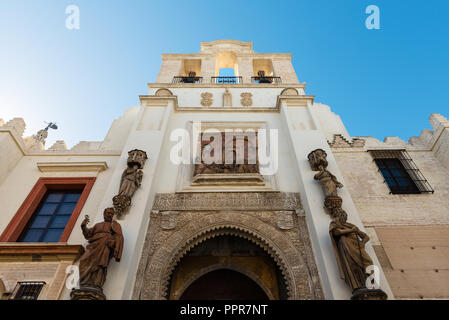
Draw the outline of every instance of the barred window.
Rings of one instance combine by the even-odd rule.
[[[12,297],[13,300],[37,300],[42,289],[45,284],[45,282],[18,282],[16,287],[14,290]]]
[[[435,192],[430,185],[411,158],[407,151],[403,150],[368,150],[373,157],[389,188],[391,194],[409,194],[432,193]]]

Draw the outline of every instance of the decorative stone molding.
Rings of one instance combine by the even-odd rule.
[[[223,174],[218,173],[214,174],[198,174],[193,177],[191,186],[195,186],[202,185],[204,186],[208,185],[219,186],[228,186],[232,185],[241,186],[264,186],[265,184],[263,178],[263,176],[258,173],[252,173],[230,174]]]
[[[161,214],[161,228],[164,230],[170,230],[176,228],[178,219],[179,211],[163,211],[159,214]]]
[[[181,260],[192,248],[209,239],[222,235],[231,235],[244,238],[256,244],[268,253],[281,270],[283,280],[287,287],[288,299],[324,299],[304,217],[291,214],[297,209],[302,209],[298,193],[235,193],[157,194],[155,200],[134,287],[133,299],[167,299],[170,279],[176,267]],[[177,217],[176,229],[163,229],[167,222],[162,223],[165,218],[159,211],[179,211],[175,214],[169,214]],[[290,219],[280,223],[289,228],[280,230],[277,226],[275,211],[290,211]],[[290,228],[292,220],[294,227]]]
[[[276,216],[276,223],[278,228],[282,230],[289,230],[293,228],[294,227],[293,212],[291,211],[277,211],[275,212]]]
[[[250,93],[241,93],[241,104],[246,107],[247,107],[251,106],[253,102],[252,101],[252,94]]]
[[[100,172],[108,169],[107,162],[103,161],[101,162],[37,162],[37,166],[40,172]]]
[[[328,142],[329,146],[333,148],[355,148],[359,147],[361,148],[365,146],[365,140],[360,138],[353,138],[353,141],[351,142],[344,138],[343,135],[339,134],[334,134],[332,142]]]
[[[101,290],[95,288],[83,287],[79,287],[81,288],[73,289],[70,294],[71,300],[106,300],[106,297]]]
[[[174,210],[180,211],[191,210],[209,211],[212,210],[223,210],[224,207],[228,210],[295,210],[303,207],[302,206],[299,193],[273,192],[228,192],[224,193],[208,192],[200,193],[160,193],[156,194],[153,206],[153,210],[167,211]]]
[[[213,102],[213,97],[212,93],[206,92],[201,94],[201,105],[207,107],[211,106]]]

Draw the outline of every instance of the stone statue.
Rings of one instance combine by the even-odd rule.
[[[88,240],[89,244],[87,245],[85,253],[81,256],[79,265],[80,275],[80,288],[72,291],[71,297],[75,300],[80,299],[105,299],[102,289],[106,279],[107,268],[112,257],[119,263],[123,250],[124,240],[121,227],[119,223],[112,220],[115,212],[113,207],[104,209],[104,222],[97,223],[92,228],[88,228],[89,219],[88,215],[82,222],[81,227],[84,237]]]
[[[387,294],[379,289],[368,289],[366,286],[366,280],[371,275],[367,273],[367,267],[373,265],[373,261],[366,251],[365,246],[369,239],[368,235],[362,231],[355,225],[347,222],[347,214],[342,208],[337,208],[333,210],[334,221],[330,222],[329,230],[341,277],[352,290],[352,300],[387,300]]]
[[[333,245],[339,268],[341,278],[345,281],[352,290],[352,300],[385,300],[388,298],[385,292],[379,289],[368,289],[366,286],[366,281],[370,274],[366,273],[366,267],[373,265],[373,261],[365,250],[365,245],[369,240],[368,235],[360,230],[357,226],[347,222],[347,214],[342,208],[343,199],[338,194],[338,188],[342,188],[343,186],[332,173],[327,170],[328,163],[326,158],[327,154],[323,149],[318,149],[313,151],[307,156],[312,170],[319,172],[315,174],[314,179],[320,181],[324,195],[324,206],[328,211],[333,219],[329,227],[329,232]]]
[[[331,173],[322,166],[319,166],[320,171],[314,176],[314,180],[319,180],[322,186],[325,198],[330,197],[338,197],[338,188],[342,188],[343,186],[332,173]]]
[[[327,159],[327,155],[325,151],[321,149],[318,149],[313,151],[308,155],[308,159],[311,166],[312,170],[317,171],[322,171],[322,170],[327,168],[328,164]],[[321,165],[322,169],[319,169]]]
[[[113,197],[113,203],[117,217],[120,218],[125,211],[131,206],[131,200],[135,192],[140,186],[142,181],[143,173],[142,169],[147,159],[147,153],[141,150],[135,149],[128,152],[127,167],[122,174],[120,183],[119,192],[116,196]]]
[[[118,195],[122,196],[126,196],[130,198],[134,195],[134,193],[138,187],[140,187],[142,180],[143,172],[135,163],[132,167],[128,167],[124,171],[121,178],[120,187]]]
[[[371,265],[373,265],[373,262],[365,249],[365,245],[369,240],[368,235],[360,230],[357,226],[347,222],[347,215],[345,211],[341,209],[336,213],[335,219],[330,224],[329,231],[335,251],[340,272],[340,275],[351,288],[352,288],[353,292],[358,289],[366,288],[365,282],[369,274],[366,273],[366,268]]]

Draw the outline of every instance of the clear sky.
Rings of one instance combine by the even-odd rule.
[[[197,0],[193,1],[155,0],[0,0],[0,117],[7,121],[14,117],[23,117],[27,124],[26,135],[30,135],[45,126],[44,121],[56,121],[60,128],[50,133],[47,148],[56,140],[65,140],[70,147],[82,140],[94,141],[103,140],[112,121],[120,116],[124,110],[138,104],[138,95],[147,93],[146,83],[154,82],[160,66],[162,53],[194,53],[200,51],[200,42],[227,39],[252,41],[256,52],[293,52],[293,63],[300,81],[307,83],[306,93],[317,96],[315,101],[330,105],[333,111],[340,115],[351,136],[374,136],[382,140],[385,136],[398,136],[405,140],[430,126],[428,119],[431,113],[440,113],[449,118],[449,0],[411,0],[304,0],[282,1],[243,0],[235,1]],[[376,5],[380,8],[381,30],[368,30],[365,26],[367,5]],[[76,4],[80,10],[80,30],[68,30],[65,25],[67,5]]]

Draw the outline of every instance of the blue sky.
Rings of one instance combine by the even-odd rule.
[[[50,133],[47,146],[58,140],[66,140],[69,147],[81,140],[102,140],[113,120],[121,115],[125,109],[138,105],[138,95],[147,93],[146,83],[155,81],[161,62],[161,53],[187,53],[200,51],[200,42],[221,39],[253,41],[255,52],[293,52],[293,63],[300,81],[307,83],[306,93],[316,95],[316,101],[330,105],[333,111],[340,115],[351,136],[374,136],[382,140],[385,136],[398,136],[405,140],[430,126],[428,119],[431,113],[440,113],[449,117],[447,97],[449,90],[449,0],[414,1],[392,0],[326,0],[263,1],[259,0],[221,1],[210,0],[206,1],[42,0],[0,0],[0,118],[8,120],[14,117],[23,117],[27,124],[26,134],[31,135],[44,126],[44,121],[56,121],[60,128]],[[365,28],[365,8],[371,4],[379,6],[381,15],[381,30],[369,30]],[[80,7],[80,30],[72,31],[65,28],[65,8],[72,3]]]

